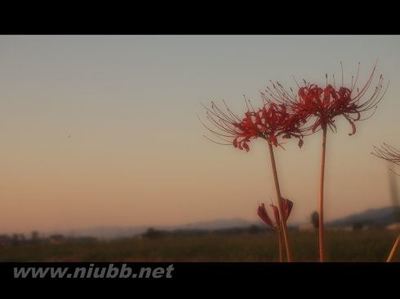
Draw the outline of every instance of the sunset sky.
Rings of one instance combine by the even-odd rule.
[[[376,114],[369,120],[358,123],[356,136],[347,136],[351,129],[347,122],[338,120],[338,134],[328,134],[326,197],[326,220],[373,208],[391,205],[387,168],[387,164],[371,155],[372,146],[384,141],[400,148],[400,36],[155,36],[0,36],[0,233],[63,230],[102,226],[169,225],[228,218],[241,218],[256,222],[256,209],[259,202],[269,203],[275,195],[266,145],[260,141],[253,143],[249,154],[231,147],[213,144],[201,136],[206,133],[196,116],[205,116],[201,104],[224,99],[237,113],[244,112],[243,95],[256,100],[269,80],[278,80],[287,86],[295,86],[292,77],[325,83],[325,73],[340,75],[340,61],[343,62],[345,79],[347,83],[361,61],[361,81],[365,81],[378,58],[378,70],[390,83],[390,87]],[[277,162],[281,174],[282,194],[295,202],[291,223],[306,222],[317,206],[320,151],[320,134],[306,138],[302,150],[292,141],[284,145],[286,150],[277,150]]]

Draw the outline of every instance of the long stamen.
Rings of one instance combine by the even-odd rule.
[[[384,144],[379,148],[375,146],[374,147],[374,152],[372,152],[373,155],[377,157],[388,161],[397,165],[400,165],[400,150],[386,143],[382,143]]]
[[[340,61],[341,69],[341,86],[343,86],[344,82],[343,84],[344,80],[344,76],[343,67],[342,61]]]

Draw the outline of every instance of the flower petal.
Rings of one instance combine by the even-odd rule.
[[[273,228],[274,228],[274,226],[270,217],[269,217],[265,207],[265,205],[263,202],[258,208],[257,213],[258,215],[261,219],[265,223],[269,226]]]

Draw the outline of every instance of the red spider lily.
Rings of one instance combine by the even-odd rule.
[[[249,151],[249,142],[254,139],[258,138],[262,138],[266,140],[270,155],[271,163],[278,203],[277,209],[278,215],[284,215],[284,209],[283,199],[281,195],[274,154],[274,146],[281,146],[278,140],[279,137],[284,138],[289,138],[294,137],[299,139],[299,146],[303,144],[302,137],[303,137],[301,128],[302,120],[297,114],[290,113],[285,104],[279,104],[270,102],[264,100],[261,108],[256,110],[249,101],[245,99],[247,111],[242,118],[233,113],[223,101],[225,109],[221,109],[213,101],[210,108],[205,107],[208,121],[216,128],[210,128],[203,123],[206,128],[224,142],[215,141],[207,137],[210,140],[219,144],[231,145],[242,150]],[[281,236],[280,243],[284,245],[287,259],[290,263],[291,259],[290,246],[289,245],[286,222],[287,216],[275,217],[277,225],[281,231],[280,236]]]
[[[274,223],[272,220],[269,216],[264,203],[262,203],[258,208],[257,213],[259,217],[260,217],[262,221],[274,230],[278,230],[280,226],[281,221],[280,220],[279,211],[278,207],[272,204],[270,205],[273,211],[274,219]],[[287,199],[282,198],[284,199],[282,201],[284,218],[285,224],[286,222],[289,217],[293,206],[293,202]]]
[[[257,110],[254,109],[250,102],[246,100],[246,104],[248,109],[242,118],[233,113],[223,101],[225,109],[222,109],[213,102],[211,102],[211,108],[205,107],[207,115],[207,119],[214,125],[216,129],[211,129],[203,123],[206,128],[226,143],[217,142],[208,138],[214,142],[227,145],[232,144],[236,148],[243,150],[249,151],[249,143],[252,139],[263,138],[269,143],[275,146],[279,146],[278,137],[287,138],[294,137],[299,138],[299,146],[302,146],[302,136],[300,128],[300,124],[294,116],[288,112],[285,105],[264,102],[262,107]]]
[[[325,166],[327,131],[328,126],[332,131],[336,131],[335,118],[341,115],[351,124],[352,131],[349,135],[355,134],[356,130],[355,122],[366,119],[372,116],[377,108],[377,104],[381,101],[387,89],[383,87],[383,76],[380,75],[374,90],[370,93],[369,92],[375,73],[376,67],[375,65],[368,79],[364,85],[356,88],[359,74],[359,68],[358,68],[356,77],[352,79],[349,87],[345,87],[343,81],[343,67],[342,70],[342,78],[341,86],[337,88],[333,77],[333,84],[328,83],[328,77],[326,74],[326,84],[324,88],[316,84],[311,84],[304,81],[304,86],[299,88],[297,95],[291,88],[288,92],[280,83],[272,83],[272,87],[268,87],[263,95],[269,95],[269,101],[287,105],[288,109],[300,119],[309,121],[311,124],[302,128],[302,135],[312,134],[321,129],[323,133],[322,138],[321,170],[319,200],[319,251],[320,261],[324,261],[324,188]]]
[[[263,107],[256,112],[256,122],[258,130],[262,133],[262,135],[267,141],[275,146],[279,146],[278,139],[279,135],[283,138],[289,138],[294,137],[299,138],[299,146],[303,145],[302,144],[302,133],[300,127],[301,124],[297,115],[291,114],[287,109],[286,105],[280,104],[270,103],[266,102]]]
[[[328,126],[331,130],[336,131],[335,118],[341,115],[351,124],[352,132],[348,135],[353,135],[356,131],[355,122],[367,119],[373,115],[377,107],[377,105],[382,99],[387,89],[383,85],[383,77],[381,74],[373,92],[368,95],[376,70],[375,65],[368,79],[364,85],[360,87],[356,87],[359,74],[359,68],[358,66],[356,78],[352,77],[351,84],[346,88],[343,83],[343,70],[342,73],[342,82],[340,87],[336,87],[333,75],[333,83],[328,83],[328,77],[326,74],[326,85],[324,87],[304,81],[304,86],[299,88],[296,96],[293,90],[287,91],[279,82],[272,83],[272,87],[268,87],[264,94],[268,94],[275,102],[286,104],[300,119],[308,119],[312,118],[312,124],[303,130],[313,133],[320,129],[326,129]],[[368,112],[371,112],[367,115],[362,115]]]

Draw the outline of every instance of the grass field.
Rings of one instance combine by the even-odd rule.
[[[71,241],[61,244],[40,243],[36,244],[12,245],[0,247],[0,261],[277,261],[277,247],[274,235],[267,233],[252,234],[248,233],[234,234],[219,234],[211,233],[206,235],[190,236],[164,236],[156,238],[130,238],[107,241],[97,241],[89,242]],[[380,230],[371,230],[367,231],[328,231],[326,236],[327,246],[327,260],[332,261],[368,261],[381,262],[385,260],[396,236],[396,232]],[[315,232],[298,232],[292,231],[290,237],[295,261],[316,261],[317,253],[316,247],[317,241]],[[398,255],[395,260],[400,260]]]

